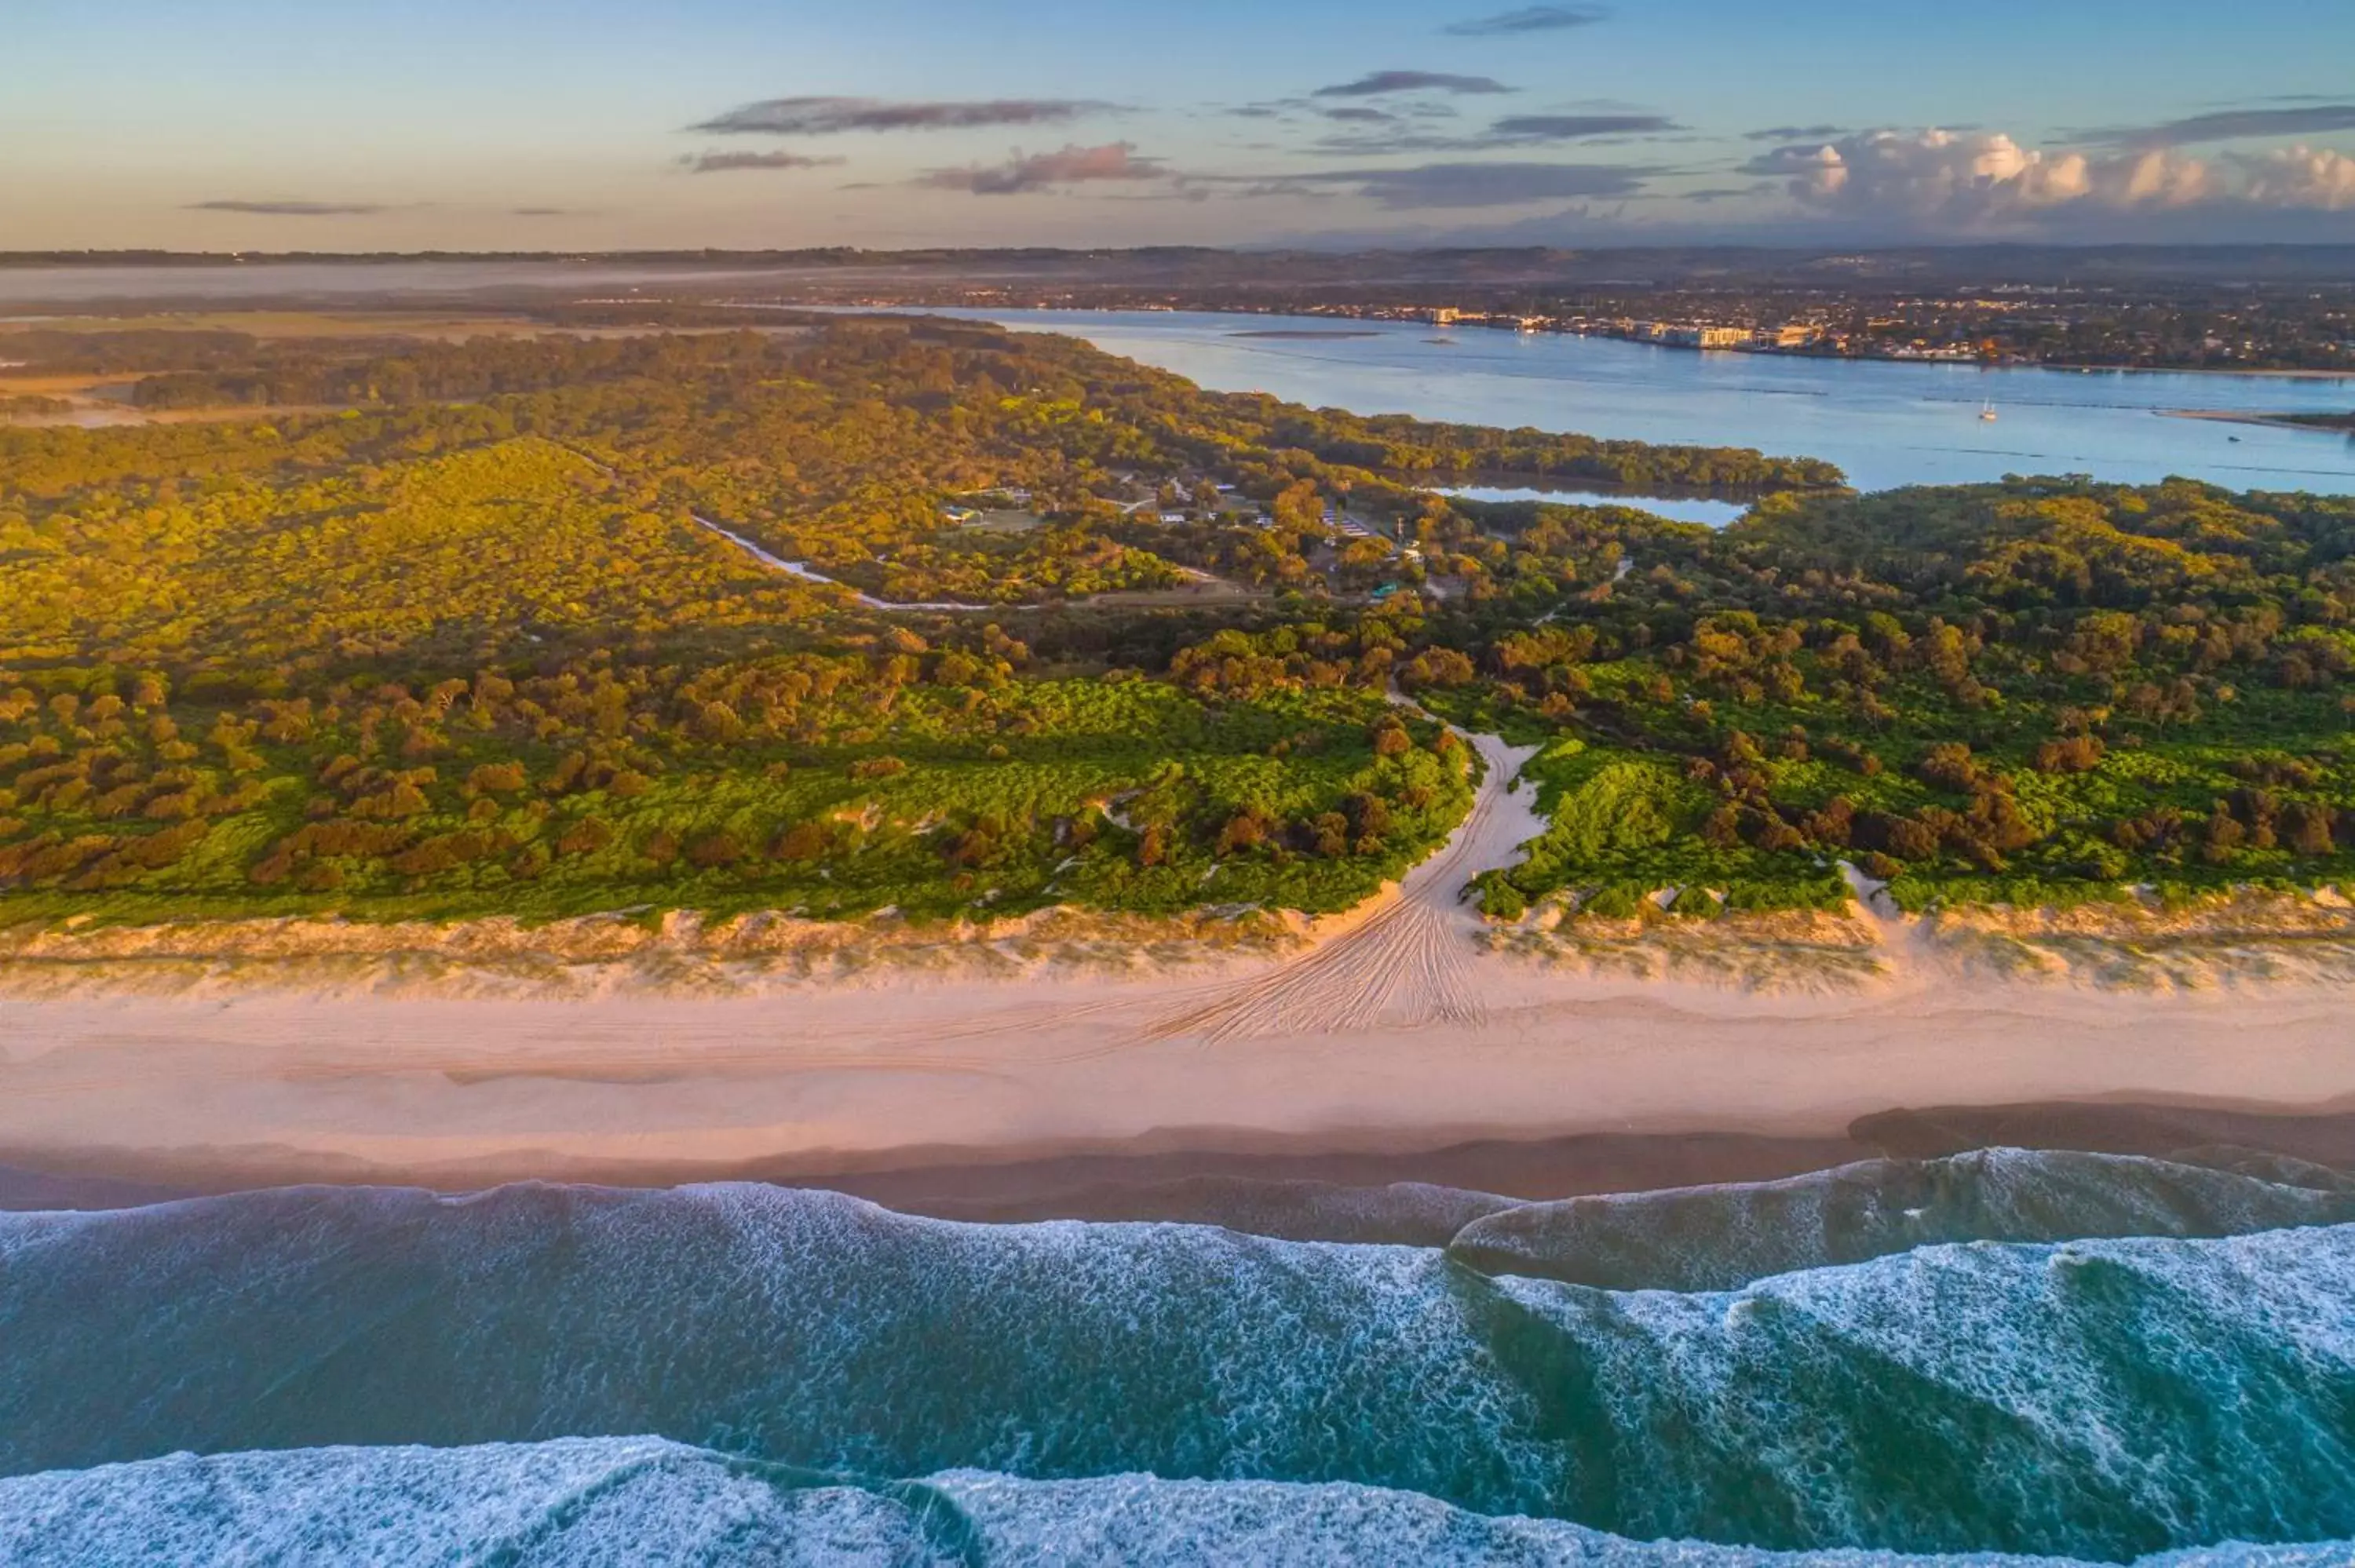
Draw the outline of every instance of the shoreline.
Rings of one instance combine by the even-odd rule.
[[[2288,367],[2272,368],[2251,368],[2219,366],[2181,366],[2078,365],[2051,362],[2035,362],[2015,367],[2054,370],[2078,374],[2120,374],[2206,376],[2241,377],[2267,377],[2290,380],[2355,381],[2355,369],[2335,370]]]
[[[2355,382],[2355,368],[2341,370],[2287,367],[2125,366],[2027,360],[1988,361],[1887,354],[1838,354],[1739,344],[1710,345],[1634,336],[1616,332],[1554,326],[1518,328],[1490,319],[1451,322],[1447,330],[1595,339],[1699,354],[1740,354],[1764,358],[1833,363],[1954,366],[1985,371],[2033,370],[2074,374],[2182,375]],[[1017,305],[992,307],[961,303],[834,308],[871,309],[881,311],[997,310],[1020,313],[1064,312],[1112,314],[1185,314],[1335,321],[1364,321],[1404,328],[1433,326],[1419,316],[1385,315],[1369,310],[1327,313],[1312,309],[1291,311],[1206,303],[1178,306],[1160,304]],[[1379,330],[1277,329],[1229,333],[1230,337],[1265,339],[1364,338],[1385,335]],[[1426,337],[1425,343],[1446,344],[1456,340]]]
[[[1304,972],[1298,959],[1199,981],[983,982],[715,999],[643,997],[559,1002],[292,996],[87,999],[12,1004],[0,1018],[0,1165],[177,1188],[357,1181],[472,1188],[518,1179],[663,1183],[733,1175],[787,1181],[1108,1157],[1398,1157],[1463,1143],[1603,1137],[1838,1140],[1857,1119],[1901,1107],[2116,1101],[2250,1110],[2355,1111],[2355,1043],[2344,1027],[2345,987],[2289,985],[2211,994],[2144,996],[2009,980],[1882,986],[1862,994],[1778,996],[1672,980],[1569,978],[1485,958],[1466,976],[1477,1006],[1467,1016],[1395,998],[1369,1020],[1221,1013],[1226,1000]]]
[[[334,1181],[478,1187],[507,1180],[878,1179],[890,1172],[1168,1156],[1197,1175],[1209,1160],[1401,1158],[1454,1145],[1630,1137],[1779,1157],[1677,1169],[1781,1175],[1775,1159],[1834,1163],[1853,1122],[1902,1107],[2098,1101],[2355,1111],[2355,1036],[2343,1024],[2355,974],[2355,906],[2335,890],[2218,899],[2175,910],[2147,903],[1902,916],[1861,881],[1847,913],[1603,920],[1547,901],[1517,924],[1485,922],[1460,895],[1478,872],[1512,863],[1542,829],[1520,748],[1473,735],[1486,766],[1471,809],[1443,847],[1356,910],[1317,921],[1219,911],[1173,925],[1049,912],[993,927],[932,932],[762,918],[580,921],[530,931],[509,919],[444,928],[260,922],[241,951],[202,929],[0,932],[0,1166],[172,1188]],[[971,1203],[987,1184],[969,1174],[948,1196]]]
[[[310,1185],[403,1187],[460,1194],[519,1181],[644,1190],[733,1181],[838,1192],[902,1213],[976,1223],[1173,1221],[1264,1229],[1238,1216],[1441,1207],[1452,1197],[1523,1202],[1774,1181],[1867,1160],[1930,1160],[1991,1147],[2075,1150],[2255,1168],[2270,1158],[2355,1171],[2355,1094],[2315,1103],[2272,1103],[2232,1097],[2091,1097],[1881,1107],[1810,1132],[1721,1127],[1633,1130],[1327,1129],[1318,1134],[1248,1134],[1217,1128],[1169,1128],[1123,1140],[988,1146],[924,1145],[881,1149],[856,1158],[823,1151],[793,1158],[561,1160],[501,1159],[403,1167],[259,1149],[0,1148],[0,1211],[119,1209],[266,1188]]]

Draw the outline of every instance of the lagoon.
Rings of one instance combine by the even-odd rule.
[[[1423,323],[1346,322],[1352,337],[1270,337],[1267,333],[1333,332],[1334,319],[1177,312],[968,310],[933,312],[1070,334],[1219,390],[1263,392],[1315,406],[1661,442],[1753,446],[1773,454],[1817,456],[1838,464],[1859,488],[1991,481],[2008,474],[2089,473],[2102,480],[2145,483],[2179,474],[2236,489],[2355,493],[2355,442],[2338,434],[2169,417],[2169,408],[2278,413],[2355,408],[2355,379],[2160,372],[2055,370],[1700,352],[1597,338],[1457,327],[1440,334]]]

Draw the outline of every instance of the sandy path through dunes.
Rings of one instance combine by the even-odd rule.
[[[1481,739],[1488,767],[1473,810],[1445,846],[1383,900],[1292,959],[1175,978],[1049,972],[1025,980],[880,974],[868,980],[714,996],[629,992],[559,1001],[275,991],[0,1000],[0,1165],[229,1181],[421,1179],[456,1187],[516,1177],[660,1181],[730,1166],[835,1171],[1092,1149],[1423,1150],[1476,1137],[1713,1130],[1815,1137],[1890,1107],[2111,1098],[2289,1107],[2355,1106],[2355,1044],[2344,987],[2285,985],[2141,995],[1994,979],[1925,963],[1901,963],[1887,982],[1848,993],[1755,993],[1721,986],[1572,974],[1482,950],[1458,891],[1478,870],[1507,863],[1536,827],[1515,752]]]
[[[1536,747],[1509,747],[1495,736],[1463,736],[1485,760],[1485,772],[1470,812],[1442,848],[1403,878],[1396,893],[1310,949],[1271,970],[1222,986],[1209,999],[1173,1012],[1151,1024],[1149,1037],[1197,1036],[1211,1042],[1273,1035],[1304,1035],[1363,1030],[1376,1022],[1409,1028],[1435,1023],[1476,1024],[1486,1017],[1474,975],[1479,922],[1462,897],[1465,885],[1477,873],[1515,863],[1521,845],[1545,826],[1534,810],[1534,789],[1518,775]]]

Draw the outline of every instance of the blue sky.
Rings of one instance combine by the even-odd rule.
[[[2355,6],[2327,0],[2041,0],[1934,6],[1911,0],[1612,0],[1612,4],[1055,0],[873,0],[824,5],[720,0],[9,0],[7,88],[0,95],[0,249],[149,245],[221,249],[716,246],[1990,238],[2355,238]]]

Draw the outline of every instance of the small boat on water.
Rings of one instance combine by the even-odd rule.
[[[1993,408],[1991,401],[1984,402],[1978,416],[1980,420],[1986,422],[1992,422],[1997,420],[1998,417],[1997,411]]]

